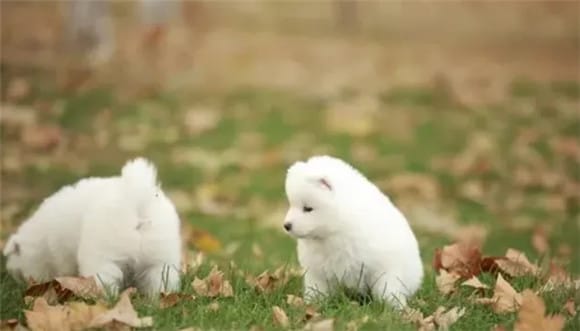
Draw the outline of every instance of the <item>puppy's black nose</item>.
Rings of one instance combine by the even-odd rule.
[[[290,223],[286,223],[282,226],[284,227],[286,231],[290,231],[292,228],[292,224]]]

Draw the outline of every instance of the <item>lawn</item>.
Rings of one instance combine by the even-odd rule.
[[[491,104],[462,102],[438,86],[398,86],[373,95],[350,91],[327,98],[283,90],[241,87],[227,92],[202,92],[175,95],[169,92],[138,100],[121,100],[108,88],[89,89],[66,96],[35,85],[29,94],[3,104],[2,151],[2,240],[48,195],[59,187],[86,176],[115,176],[126,159],[143,154],[158,165],[161,182],[179,209],[182,222],[191,226],[185,238],[189,245],[188,271],[184,276],[182,292],[197,296],[163,309],[158,304],[136,296],[132,300],[140,316],[152,316],[155,330],[176,330],[191,327],[203,330],[283,329],[273,318],[272,306],[280,306],[288,316],[290,329],[300,329],[305,326],[306,307],[287,303],[287,295],[301,296],[301,278],[294,273],[265,293],[254,288],[246,278],[284,266],[295,270],[297,262],[294,242],[281,228],[286,202],[283,187],[286,168],[294,161],[318,153],[338,155],[359,168],[402,208],[418,236],[426,272],[424,284],[408,305],[430,315],[439,307],[465,307],[465,313],[450,329],[454,330],[490,330],[499,325],[511,330],[517,319],[517,311],[499,315],[488,306],[473,302],[474,291],[463,287],[446,296],[439,293],[432,264],[436,249],[455,242],[467,225],[473,225],[486,234],[482,249],[484,255],[502,256],[509,247],[525,252],[530,260],[544,266],[550,258],[577,279],[580,273],[579,226],[580,166],[579,115],[580,85],[576,82],[537,82],[518,78],[510,84],[503,101]],[[387,306],[376,302],[356,302],[341,294],[315,304],[322,318],[334,318],[336,330],[413,330],[417,328]],[[23,310],[29,308],[23,298],[24,289],[2,271],[0,286],[0,320],[15,318],[25,321]],[[571,299],[580,307],[580,291],[559,288],[542,294],[549,314],[562,314],[566,319],[565,330],[580,330],[580,321],[563,306]],[[233,287],[234,296],[211,298],[198,295],[191,286],[195,277],[204,278],[216,264]],[[545,283],[537,277],[525,276],[508,280],[517,291],[541,288]],[[478,278],[493,288],[495,275],[485,272]],[[538,251],[537,236],[547,240],[549,248]],[[194,263],[197,251],[204,251],[201,264]],[[485,290],[489,298],[494,290]]]

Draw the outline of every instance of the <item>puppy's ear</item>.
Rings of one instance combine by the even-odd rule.
[[[312,177],[312,182],[319,187],[329,191],[333,191],[333,186],[329,179],[327,178],[322,176]]]
[[[3,251],[3,255],[6,256],[13,254],[20,255],[20,246],[16,240],[17,240],[16,236],[11,236],[5,246]]]

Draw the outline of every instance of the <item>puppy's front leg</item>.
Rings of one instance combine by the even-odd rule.
[[[406,298],[404,285],[400,280],[393,276],[389,277],[385,275],[383,275],[370,284],[372,284],[372,294],[375,299],[380,299],[384,300],[388,302],[394,307],[398,309],[402,309],[407,306],[407,302]]]
[[[328,295],[330,289],[328,281],[323,277],[318,276],[311,272],[307,271],[304,277],[304,298],[307,303],[310,303],[321,297]]]
[[[179,290],[180,286],[180,274],[177,266],[164,264],[157,265],[151,266],[142,271],[137,280],[137,285],[140,291],[152,297],[161,292],[175,292]]]
[[[80,256],[79,259],[79,267],[80,275],[84,277],[89,277],[94,276],[98,285],[108,294],[113,296],[117,296],[123,281],[123,272],[118,265],[111,261],[97,260]]]

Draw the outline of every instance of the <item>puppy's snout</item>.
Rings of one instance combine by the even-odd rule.
[[[290,230],[291,232],[292,227],[292,223],[288,222],[286,224],[285,222],[283,226],[285,230],[289,232]]]

